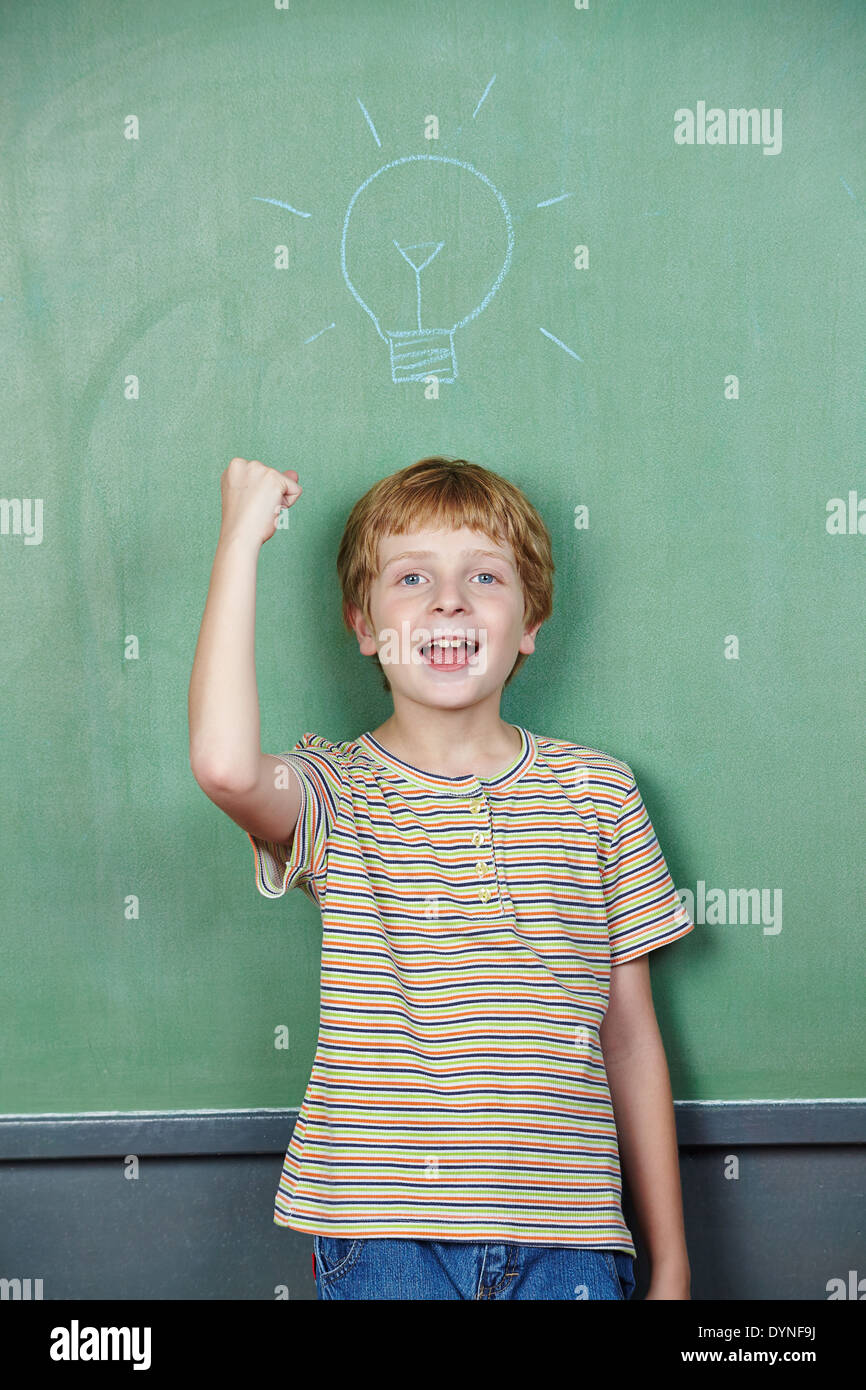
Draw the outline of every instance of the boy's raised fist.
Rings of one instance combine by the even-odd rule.
[[[281,510],[292,506],[303,490],[298,481],[297,470],[291,469],[281,472],[256,461],[235,457],[221,475],[222,518],[222,534],[232,536],[241,534],[263,545],[275,532]]]

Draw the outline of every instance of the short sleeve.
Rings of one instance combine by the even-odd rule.
[[[260,894],[270,898],[283,896],[291,887],[299,886],[315,903],[321,903],[318,891],[326,877],[328,844],[345,778],[343,763],[346,744],[333,744],[313,733],[305,733],[291,751],[278,755],[299,782],[301,794],[299,815],[291,844],[267,841],[246,832],[253,848],[256,886]]]
[[[621,764],[627,774],[625,795],[609,833],[601,835],[599,858],[609,931],[611,966],[622,964],[672,942],[691,931],[695,925],[678,895],[631,769],[627,764]]]

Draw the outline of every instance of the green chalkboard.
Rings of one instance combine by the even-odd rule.
[[[656,1003],[678,1100],[862,1095],[863,872],[866,507],[864,373],[866,194],[863,106],[866,8],[855,0],[804,3],[487,0],[427,8],[386,0],[251,3],[49,1],[0,7],[0,316],[2,421],[3,884],[0,958],[1,1110],[16,1113],[299,1105],[316,1041],[320,920],[301,892],[270,902],[255,891],[250,841],[199,789],[188,766],[187,687],[220,522],[219,476],[234,454],[299,471],[305,494],[260,556],[256,660],[264,751],[286,750],[307,730],[337,741],[377,727],[391,711],[376,668],[341,625],[335,553],[350,506],[376,479],[433,452],[476,461],[521,485],[548,522],[556,561],[555,613],[502,702],[506,720],[605,750],[632,766],[678,888],[692,892],[698,930],[651,958]]]

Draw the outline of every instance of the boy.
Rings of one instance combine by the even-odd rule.
[[[275,1224],[313,1234],[318,1297],[328,1299],[629,1298],[635,1248],[621,1211],[620,1149],[652,1265],[648,1298],[689,1299],[690,1272],[684,1234],[673,1106],[665,1056],[653,1008],[646,954],[694,929],[674,887],[629,765],[594,748],[532,733],[499,717],[502,690],[535,647],[535,635],[552,610],[553,557],[545,524],[519,488],[475,464],[433,456],[378,482],[354,505],[336,560],[346,622],[363,653],[378,658],[395,710],[379,729],[339,743],[310,732],[280,757],[261,753],[254,658],[255,583],[258,551],[302,492],[297,475],[236,457],[222,476],[223,522],[190,685],[190,765],[200,786],[247,834],[253,847],[258,892],[275,897],[298,885],[322,910],[321,1024],[311,1076],[285,1158],[274,1210]]]

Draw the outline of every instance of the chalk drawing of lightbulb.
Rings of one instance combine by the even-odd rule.
[[[458,377],[453,335],[486,308],[509,269],[514,241],[511,216],[502,195],[485,175],[466,162],[443,156],[421,154],[396,158],[369,176],[353,194],[344,218],[340,265],[349,290],[371,318],[380,337],[388,344],[393,382],[412,382],[435,376],[440,382],[453,382]]]

